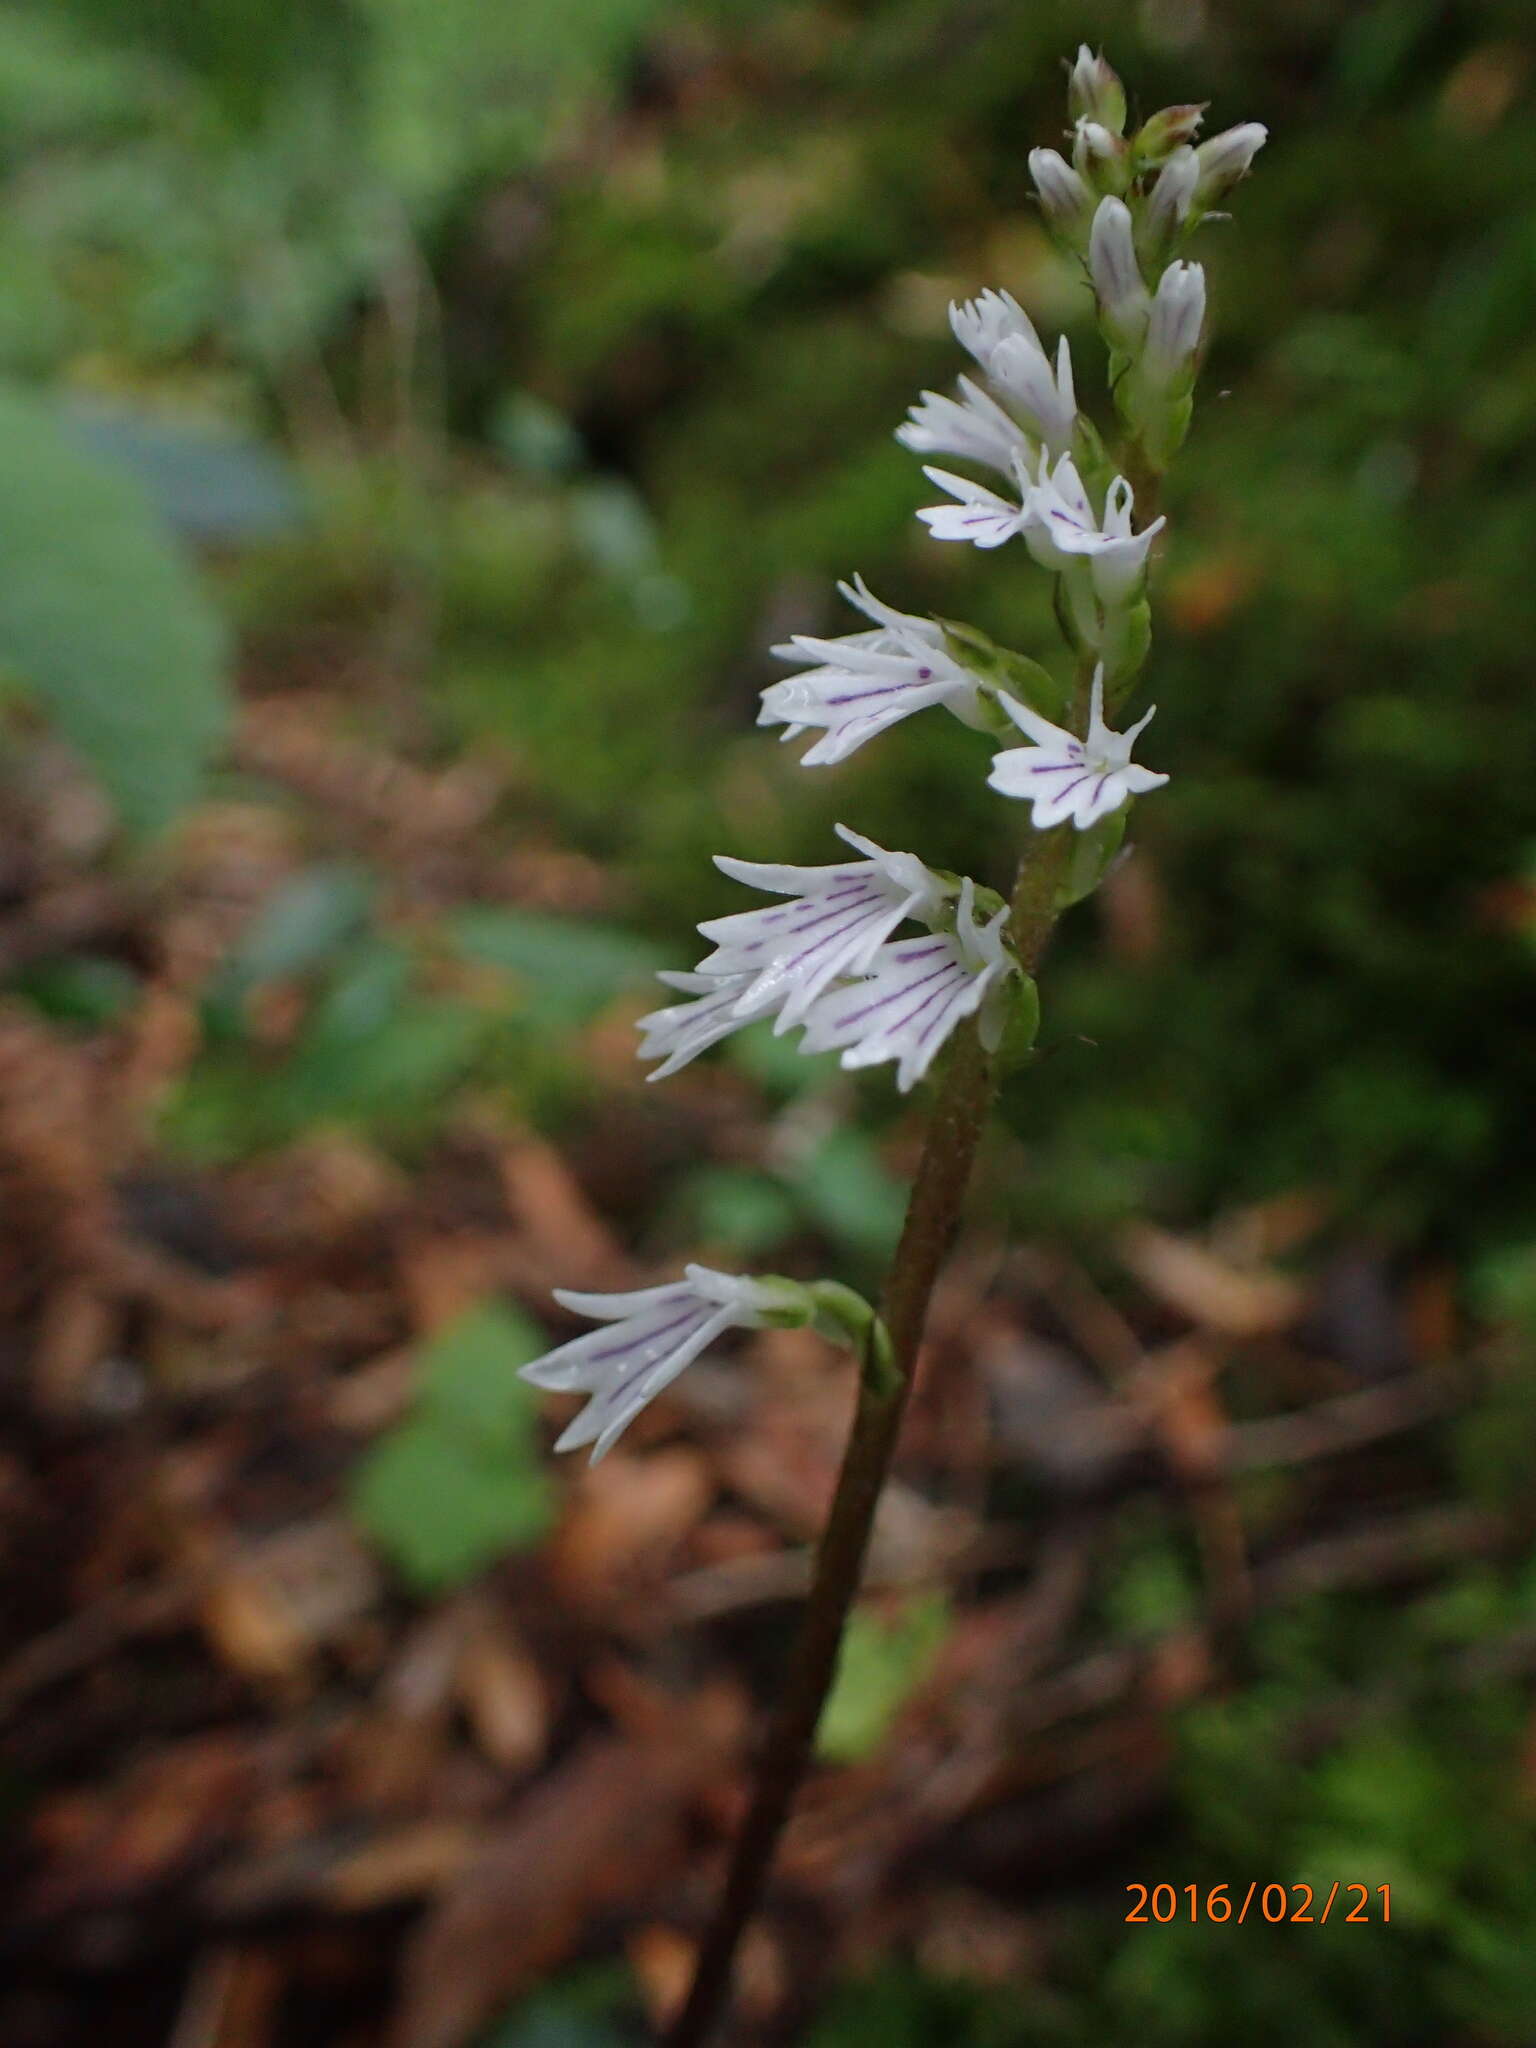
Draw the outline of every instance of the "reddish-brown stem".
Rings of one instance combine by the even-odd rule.
[[[841,1640],[861,1578],[873,1519],[900,1433],[933,1289],[957,1230],[974,1161],[995,1091],[992,1064],[969,1024],[958,1034],[942,1077],[882,1305],[897,1372],[882,1384],[865,1372],[789,1673],[762,1752],[753,1799],[734,1849],[722,1899],[701,1950],[687,2001],[666,2037],[666,2048],[704,2048],[726,2011],[736,1950],[764,1892],[782,1831],[810,1761],[817,1727],[834,1677]],[[1070,852],[1071,829],[1064,826],[1039,836],[1020,868],[1010,929],[1025,971],[1034,971],[1055,923],[1057,898]]]

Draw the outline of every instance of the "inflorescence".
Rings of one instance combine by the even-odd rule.
[[[1016,538],[1056,583],[1056,612],[1076,668],[1072,685],[965,626],[902,612],[876,598],[858,576],[839,588],[869,625],[832,639],[798,634],[774,653],[801,666],[764,691],[759,724],[816,736],[800,758],[807,768],[840,762],[898,721],[939,706],[993,743],[987,786],[1027,805],[1033,829],[1092,835],[1089,884],[1108,867],[1133,800],[1169,779],[1129,758],[1152,710],[1121,732],[1105,721],[1132,692],[1150,645],[1147,560],[1164,518],[1136,520],[1135,490],[1079,405],[1067,338],[1050,354],[1025,310],[1004,290],[951,307],[951,327],[977,373],[959,376],[954,396],[924,391],[895,437],[918,457],[942,456],[989,470],[1002,488],[932,465],[923,471],[946,499],[917,513],[934,539],[997,550]],[[1016,1017],[1032,1037],[1039,999],[1009,936],[1009,906],[993,891],[836,827],[856,857],[812,868],[717,857],[725,874],[775,900],[700,925],[711,949],[692,970],[659,977],[682,998],[640,1019],[640,1054],[663,1079],[730,1034],[767,1018],[809,1053],[837,1050],[846,1069],[892,1064],[902,1092],[923,1078],[962,1020],[974,1017],[984,1047],[995,1051]],[[1164,108],[1127,136],[1125,90],[1109,65],[1084,45],[1070,69],[1071,156],[1039,148],[1028,159],[1045,226],[1091,285],[1128,466],[1145,496],[1167,466],[1188,429],[1207,316],[1205,271],[1179,251],[1250,168],[1266,130],[1250,122],[1197,145],[1203,107]],[[627,1295],[558,1295],[562,1305],[601,1324],[522,1370],[535,1385],[591,1397],[556,1446],[603,1453],[637,1412],[725,1329],[816,1319],[816,1290],[689,1267],[684,1280]],[[851,1341],[866,1345],[869,1326],[856,1315]]]

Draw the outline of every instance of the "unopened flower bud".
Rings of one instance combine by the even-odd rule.
[[[1141,373],[1149,387],[1163,395],[1184,396],[1191,389],[1205,316],[1206,295],[1204,270],[1198,263],[1174,262],[1165,271],[1154,294],[1141,363]]]
[[[1260,123],[1248,122],[1224,131],[1199,146],[1196,152],[1198,176],[1194,199],[1197,209],[1204,210],[1219,202],[1247,174],[1258,151],[1267,140],[1267,128]]]
[[[1191,419],[1191,400],[1206,309],[1205,277],[1199,264],[1177,261],[1165,269],[1152,300],[1145,338],[1140,352],[1114,390],[1117,408],[1147,457],[1158,469],[1164,468],[1185,437]]]
[[[1145,336],[1151,303],[1137,262],[1131,213],[1122,199],[1108,196],[1101,201],[1093,219],[1089,248],[1089,264],[1104,332],[1113,345],[1130,353],[1139,349]]]
[[[1070,70],[1068,91],[1069,111],[1074,123],[1086,119],[1102,124],[1118,136],[1123,135],[1127,109],[1126,97],[1121,80],[1101,54],[1096,55],[1083,43]]]
[[[1093,194],[1078,172],[1055,150],[1038,148],[1030,152],[1029,169],[1035,184],[1045,222],[1054,237],[1066,246],[1081,253],[1086,243],[1094,209]]]
[[[1080,120],[1076,127],[1074,143],[1074,166],[1080,176],[1089,187],[1099,193],[1123,194],[1129,183],[1132,165],[1130,148],[1123,138],[1096,121]]]
[[[1152,168],[1161,165],[1178,148],[1191,144],[1202,123],[1206,103],[1179,105],[1163,109],[1149,118],[1136,135],[1132,144],[1137,161]]]
[[[1137,246],[1151,274],[1155,276],[1179,242],[1190,218],[1200,173],[1195,150],[1185,146],[1171,153],[1159,173],[1141,220]]]

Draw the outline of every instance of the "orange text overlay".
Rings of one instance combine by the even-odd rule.
[[[1260,1920],[1272,1924],[1326,1924],[1333,1918],[1346,1924],[1391,1923],[1390,1886],[1336,1881],[1328,1886],[1253,1880],[1244,1887],[1224,1884],[1212,1886],[1132,1883],[1126,1886],[1130,1904],[1124,1919],[1131,1924],[1167,1924],[1175,1921],[1243,1924]]]

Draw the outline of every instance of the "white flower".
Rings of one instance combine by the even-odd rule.
[[[1010,293],[989,288],[972,301],[951,303],[949,312],[950,324],[958,342],[973,357],[984,372],[991,374],[993,353],[1003,340],[1025,333],[1038,345],[1038,336],[1028,316]]]
[[[1089,266],[1105,332],[1117,347],[1133,352],[1141,346],[1150,312],[1150,300],[1136,255],[1132,216],[1124,201],[1116,197],[1104,197],[1094,214],[1089,242]]]
[[[950,320],[957,339],[999,389],[1016,406],[1028,431],[1054,453],[1070,447],[1077,411],[1069,346],[1064,335],[1060,340],[1054,370],[1031,320],[1010,293],[988,290],[973,301],[951,305]],[[1009,463],[992,462],[1006,473]],[[961,452],[951,447],[941,452]]]
[[[842,1065],[850,1070],[896,1060],[898,1087],[906,1093],[926,1071],[939,1049],[962,1019],[980,1010],[983,1041],[993,1047],[998,1042],[1004,1020],[1000,983],[1017,965],[1005,944],[1006,906],[983,926],[976,919],[973,883],[963,882],[954,933],[938,932],[887,944],[874,956],[863,981],[827,992],[811,1007],[801,1049],[809,1053],[842,1048]]]
[[[699,974],[747,981],[735,1007],[744,1016],[760,1015],[765,1002],[779,1009],[776,1034],[800,1022],[811,1004],[835,979],[862,974],[883,942],[908,917],[927,920],[954,890],[912,854],[888,851],[839,824],[838,836],[867,856],[860,861],[822,867],[776,865],[716,856],[716,866],[749,886],[795,899],[703,922],[698,929],[717,949],[699,964]]]
[[[728,1328],[761,1328],[785,1307],[785,1287],[689,1264],[683,1280],[628,1293],[592,1294],[555,1289],[555,1300],[574,1313],[599,1321],[603,1326],[567,1342],[519,1369],[519,1376],[545,1391],[586,1393],[590,1399],[555,1442],[557,1452],[593,1445],[592,1463],[602,1457],[635,1416]]]
[[[1064,334],[1059,340],[1054,371],[1040,343],[1031,330],[1030,336],[1015,334],[1004,338],[993,353],[991,376],[1015,404],[1042,443],[1052,453],[1064,453],[1072,444],[1077,408],[1069,344]]]
[[[1027,453],[1028,445],[1022,429],[1002,407],[970,379],[962,376],[958,381],[962,397],[957,400],[929,391],[922,392],[920,401],[910,409],[908,420],[896,430],[896,439],[915,454],[952,454],[980,462],[1009,475],[1016,458]]]
[[[1125,479],[1117,476],[1108,487],[1103,518],[1097,518],[1072,458],[1064,455],[1051,470],[1042,458],[1038,480],[1022,506],[1018,525],[1035,560],[1054,573],[1063,573],[1074,559],[1087,558],[1098,600],[1110,608],[1124,603],[1143,572],[1151,541],[1166,522],[1161,516],[1138,534],[1132,531],[1133,493]]]
[[[845,597],[876,623],[875,629],[827,640],[801,634],[773,651],[784,659],[807,658],[821,665],[776,683],[763,692],[759,725],[787,725],[783,738],[790,741],[807,728],[822,727],[825,734],[802,755],[803,766],[840,762],[883,729],[926,707],[941,704],[964,723],[982,728],[980,683],[945,651],[942,629],[932,620],[902,613],[876,600],[860,579],[838,586]]]
[[[754,976],[749,972],[724,977],[696,972],[661,971],[657,978],[670,987],[695,999],[654,1010],[637,1021],[642,1041],[636,1052],[640,1060],[663,1060],[646,1079],[656,1081],[671,1076],[716,1042],[768,1014],[774,1007],[773,998],[758,999],[744,1009],[743,999]]]
[[[919,509],[916,515],[927,527],[935,540],[969,541],[982,548],[999,547],[1024,529],[1027,508],[965,478],[934,467],[925,467],[924,474],[959,502]]]
[[[997,753],[988,778],[990,786],[1005,795],[1025,799],[1033,805],[1032,824],[1042,831],[1069,819],[1081,831],[1120,808],[1128,798],[1165,784],[1169,777],[1130,763],[1132,743],[1154,715],[1155,706],[1124,734],[1113,733],[1103,721],[1103,665],[1093,679],[1089,730],[1082,741],[1000,691],[999,702],[1034,744]]]

